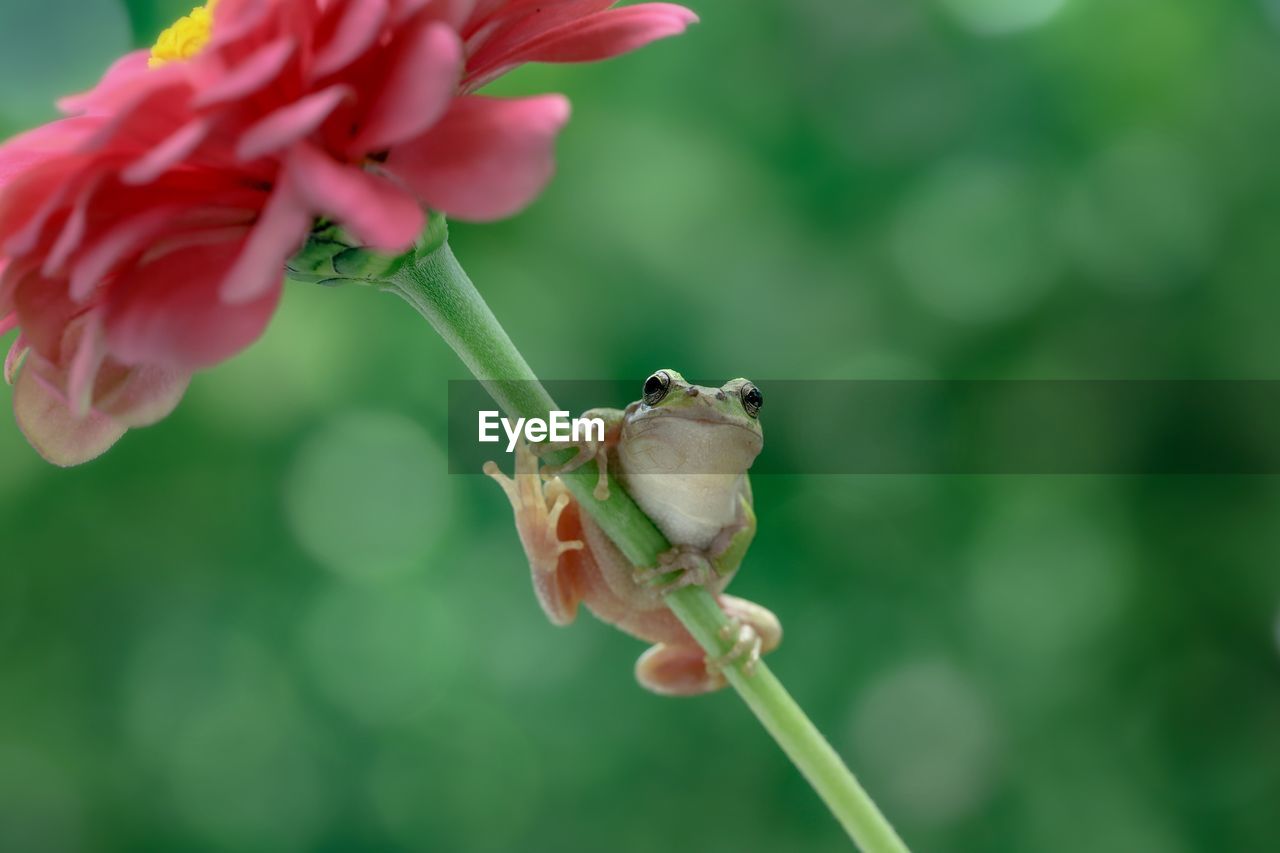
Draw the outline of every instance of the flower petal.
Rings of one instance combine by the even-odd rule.
[[[219,75],[199,92],[192,105],[198,109],[204,109],[221,104],[242,100],[261,90],[279,77],[294,54],[297,46],[293,38],[280,38],[263,45],[223,74]]]
[[[432,20],[442,21],[455,30],[461,30],[476,7],[476,0],[399,0],[398,7],[393,13],[393,20],[398,22],[409,19],[426,10],[424,14]]]
[[[6,278],[13,273],[15,277],[12,299],[21,323],[24,337],[29,345],[50,361],[59,362],[62,357],[62,343],[66,327],[83,309],[70,300],[63,282],[43,277],[37,270],[29,270],[24,274],[18,274],[12,268],[6,272]]]
[[[464,33],[472,58],[487,62],[495,54],[508,52],[515,45],[526,42],[560,26],[613,7],[616,0],[555,0],[549,3],[544,0],[491,0],[475,10]]]
[[[342,224],[364,245],[377,250],[401,253],[411,246],[426,224],[426,216],[414,196],[385,179],[354,166],[340,164],[314,146],[300,145],[292,152],[289,164],[294,183],[309,208]]]
[[[397,47],[388,61],[389,74],[376,86],[377,94],[350,149],[353,154],[360,155],[383,150],[422,134],[436,122],[448,107],[460,80],[463,60],[462,45],[456,33],[444,23],[431,23],[417,28]]]
[[[221,362],[254,342],[263,332],[278,302],[283,276],[282,268],[276,274],[276,284],[255,301],[231,305],[219,298],[218,290],[236,257],[233,247],[225,243],[177,249],[121,277],[112,288],[104,322],[110,355],[127,365],[159,365],[187,372]]]
[[[241,161],[251,161],[283,149],[315,132],[332,114],[343,101],[351,97],[353,91],[345,85],[335,85],[303,97],[269,114],[251,127],[240,137],[237,149],[237,155]]]
[[[482,221],[510,216],[532,202],[554,172],[553,145],[557,134],[569,117],[569,103],[563,96],[548,95],[522,99],[499,99],[476,96],[459,97],[442,120],[425,136],[396,148],[388,160],[388,169],[407,183],[429,207],[466,219]]]
[[[219,0],[213,12],[213,24],[210,43],[205,47],[205,53],[212,53],[226,45],[233,45],[248,37],[265,24],[269,23],[269,16],[274,12],[278,13],[281,3],[258,0]]]
[[[82,143],[102,126],[102,120],[98,118],[70,118],[53,122],[17,136],[0,146],[0,190],[13,179],[38,164],[71,150]]]
[[[525,44],[518,52],[520,62],[589,62],[607,59],[635,50],[657,40],[681,34],[692,24],[699,20],[696,14],[684,7],[666,3],[647,3],[607,10],[552,30]]]
[[[72,156],[40,162],[15,175],[0,193],[0,253],[16,257],[31,251],[40,241],[49,222],[72,194],[79,168],[84,165],[84,159]]]
[[[59,273],[71,254],[80,246],[86,232],[88,208],[99,182],[94,181],[80,193],[71,210],[56,241],[46,255],[43,266],[43,275],[52,277]]]
[[[344,69],[372,47],[386,21],[389,9],[387,0],[346,0],[334,17],[333,34],[318,51],[310,71],[312,79],[324,77]]]
[[[67,376],[66,393],[72,414],[80,419],[87,416],[91,407],[95,379],[107,355],[97,316],[91,314],[78,323],[79,327],[74,333],[79,337]]]
[[[203,118],[198,118],[182,126],[165,140],[129,166],[121,173],[123,183],[137,185],[150,183],[174,166],[186,159],[207,137],[212,129],[212,122]]]
[[[101,128],[81,149],[97,152],[100,161],[105,161],[112,152],[133,152],[161,144],[181,125],[191,119],[192,88],[187,80],[163,75],[166,67],[153,72],[155,79],[149,78],[147,85],[139,85],[133,93],[106,116]]]
[[[71,270],[69,293],[73,301],[82,302],[89,297],[111,269],[127,255],[139,251],[155,237],[164,232],[167,226],[184,208],[177,205],[161,205],[119,222],[103,234],[79,256]]]
[[[221,299],[229,304],[241,304],[261,298],[265,293],[277,288],[284,275],[284,265],[301,246],[315,218],[287,174],[275,188],[263,212],[231,269],[227,271],[219,288]]]
[[[29,350],[29,346],[20,333],[10,349],[4,361],[3,372],[4,381],[9,385],[13,385],[19,370]]]
[[[87,417],[78,418],[73,415],[65,398],[54,383],[41,374],[35,356],[31,356],[19,372],[13,395],[15,415],[19,427],[34,449],[50,462],[63,467],[78,465],[98,457],[118,441],[127,430],[124,426],[105,414],[92,412]]]
[[[694,13],[681,6],[665,3],[648,3],[612,9],[598,0],[570,0],[549,8],[549,15],[533,3],[523,16],[514,15],[491,33],[482,33],[469,58],[465,91],[473,91],[518,65],[530,62],[589,62],[611,58],[637,49],[655,40],[681,34],[698,19]]]
[[[111,107],[118,103],[122,93],[130,91],[135,82],[147,80],[149,72],[148,66],[150,50],[142,49],[127,54],[112,64],[96,86],[91,91],[61,99],[56,104],[64,114],[77,115],[109,111]]]
[[[176,407],[185,393],[192,377],[189,372],[153,365],[144,365],[122,370],[109,367],[100,381],[99,395],[94,403],[94,408],[130,428],[149,426],[167,417]]]

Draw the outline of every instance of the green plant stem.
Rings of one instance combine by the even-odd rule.
[[[558,409],[455,258],[446,240],[439,238],[389,280],[386,289],[404,298],[431,323],[509,418],[543,418]],[[761,663],[749,677],[737,666],[725,670],[730,683],[839,820],[855,843],[867,853],[906,851],[905,845],[851,772],[765,664]],[[562,476],[573,495],[636,566],[652,566],[671,545],[617,483],[612,481],[608,501],[597,501],[592,494],[597,475],[591,465]],[[728,652],[728,644],[719,634],[727,619],[712,596],[701,587],[687,587],[665,597],[668,606],[710,656],[718,657]]]

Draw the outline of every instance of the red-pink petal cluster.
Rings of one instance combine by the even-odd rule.
[[[55,464],[88,461],[108,448],[130,427],[153,423],[174,409],[194,371],[233,356],[260,336],[278,303],[285,265],[319,217],[335,221],[372,249],[407,251],[425,225],[425,207],[466,219],[489,220],[514,214],[534,198],[553,172],[553,140],[568,117],[568,103],[554,95],[509,100],[475,95],[476,89],[522,63],[598,61],[681,32],[696,18],[685,8],[660,2],[611,9],[612,0],[219,0],[210,41],[194,58],[149,69],[146,51],[123,57],[93,90],[61,104],[70,116],[0,146],[0,332],[21,329],[6,364],[19,424],[34,446]]]

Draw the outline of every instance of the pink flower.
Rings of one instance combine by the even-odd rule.
[[[339,222],[358,242],[397,254],[411,247],[431,208],[462,219],[489,220],[512,215],[536,197],[553,172],[552,147],[570,109],[559,95],[504,100],[473,94],[482,85],[525,62],[582,62],[606,59],[683,31],[696,17],[683,7],[658,2],[613,9],[611,0],[219,0],[167,31],[151,55],[141,51],[122,58],[92,91],[61,103],[69,117],[16,138],[0,148],[0,331],[21,330],[5,364],[19,425],[35,448],[56,464],[73,465],[101,455],[129,428],[153,423],[173,411],[194,372],[232,356],[259,338],[277,305],[286,261],[298,250],[318,218]]]

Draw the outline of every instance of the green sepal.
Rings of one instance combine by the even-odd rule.
[[[431,210],[428,220],[427,225],[422,234],[419,238],[415,250],[416,257],[420,259],[435,253],[448,241],[448,226],[446,217],[441,213]]]
[[[338,286],[347,284],[384,285],[408,264],[413,263],[437,251],[447,240],[447,222],[442,214],[431,212],[427,226],[411,251],[398,255],[391,255],[373,250],[358,244],[338,225],[328,222],[319,222],[312,231],[305,245],[286,265],[287,276],[293,280],[325,286]]]

